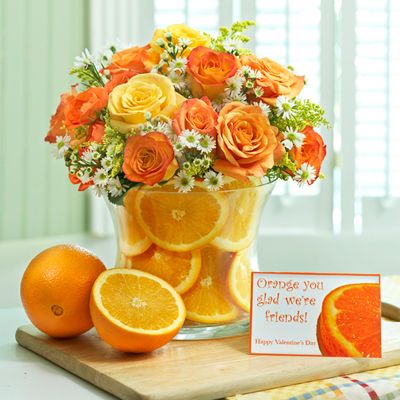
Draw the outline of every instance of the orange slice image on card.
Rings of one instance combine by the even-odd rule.
[[[317,324],[317,333],[318,345],[323,356],[350,357],[360,357],[377,358],[381,357],[381,321],[380,298],[380,284],[373,284],[361,283],[341,286],[331,291],[325,298],[322,305],[322,309]]]

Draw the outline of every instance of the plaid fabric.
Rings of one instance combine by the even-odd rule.
[[[353,400],[393,400],[400,399],[400,365],[355,374],[289,386],[243,395],[238,395],[228,398],[232,400],[302,400],[317,399],[321,400],[330,399]]]

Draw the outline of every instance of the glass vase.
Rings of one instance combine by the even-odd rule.
[[[264,205],[270,196],[275,183],[264,183],[259,180],[246,183],[232,179],[227,182],[221,190],[213,192],[209,191],[201,184],[196,184],[193,190],[187,193],[179,193],[171,183],[161,186],[152,187],[144,186],[130,190],[124,198],[123,205],[115,205],[106,200],[113,219],[117,244],[117,253],[115,266],[142,270],[162,278],[173,286],[182,297],[187,309],[187,318],[183,327],[175,339],[187,340],[217,338],[245,334],[248,330],[249,324],[251,271],[258,271],[257,252],[257,240],[259,223]]]

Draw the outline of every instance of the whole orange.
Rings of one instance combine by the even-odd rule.
[[[101,272],[106,269],[100,259],[90,252],[80,247],[71,245],[58,245],[47,249],[37,255],[30,263],[25,271],[21,283],[20,292],[23,305],[27,314],[31,321],[38,329],[52,337],[71,337],[79,335],[93,327],[89,307],[91,290],[94,282]]]

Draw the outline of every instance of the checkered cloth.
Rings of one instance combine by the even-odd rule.
[[[305,383],[289,386],[243,395],[238,395],[228,398],[232,400],[303,400],[314,399],[323,400],[330,399],[353,400],[400,400],[400,365],[344,376]],[[382,278],[382,300],[394,305],[400,308],[400,276],[387,276]]]
[[[232,400],[305,400],[312,399],[325,400],[330,399],[353,400],[391,400],[400,399],[400,365],[350,375],[316,381],[258,392],[244,395],[238,395],[228,398]]]

